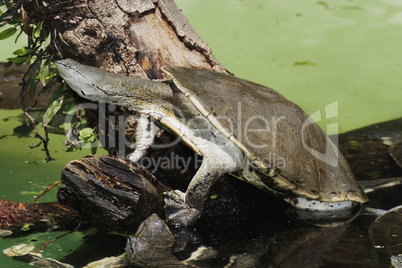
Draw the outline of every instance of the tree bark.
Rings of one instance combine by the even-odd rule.
[[[159,68],[164,65],[189,67],[212,70],[220,72],[227,72],[225,68],[219,64],[212,54],[211,50],[197,34],[172,0],[146,0],[142,1],[136,0],[96,1],[76,0],[65,4],[63,0],[44,9],[46,13],[50,13],[48,25],[50,32],[56,32],[53,50],[59,52],[59,57],[75,59],[84,64],[96,66],[110,72],[117,73],[151,79],[162,79],[166,77]]]
[[[164,201],[163,200],[163,192],[170,189],[158,181],[150,172],[134,163],[120,158],[108,156],[102,156],[99,158],[92,156],[88,156],[78,161],[72,161],[68,163],[62,172],[62,183],[66,186],[58,190],[58,202],[69,205],[77,210],[87,220],[91,221],[104,230],[111,231],[121,231],[132,232],[142,221],[153,213],[163,214]]]

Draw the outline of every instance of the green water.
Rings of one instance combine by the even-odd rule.
[[[84,149],[80,151],[72,152],[66,152],[66,147],[63,146],[65,137],[61,135],[54,135],[50,134],[50,154],[55,160],[48,163],[45,160],[45,154],[42,150],[42,146],[35,149],[30,149],[28,145],[37,144],[39,140],[33,138],[33,133],[28,137],[18,137],[14,135],[14,128],[24,125],[19,120],[19,115],[23,112],[20,110],[0,110],[0,154],[2,161],[0,161],[0,198],[10,200],[21,202],[32,202],[34,197],[51,185],[60,179],[61,171],[70,160],[82,158],[84,155],[91,154],[90,149]],[[55,192],[43,196],[39,201],[44,202],[55,201]],[[39,127],[41,136],[44,132]],[[106,153],[102,149],[101,152]]]
[[[402,26],[402,3],[396,0],[378,1],[349,0],[327,1],[278,1],[256,0],[250,1],[230,0],[204,0],[194,1],[178,0],[176,2],[201,37],[208,43],[218,61],[237,76],[271,87],[299,105],[309,114],[319,110],[323,111],[326,105],[338,101],[338,114],[339,131],[343,132],[378,122],[400,117],[402,100],[402,37],[400,33]],[[325,130],[325,120],[318,124]]]
[[[341,0],[329,2],[319,1],[279,1],[257,0],[250,1],[226,0],[178,0],[177,3],[201,37],[209,44],[219,62],[238,76],[273,88],[301,106],[309,115],[318,110],[322,111],[322,121],[318,122],[325,131],[327,123],[338,122],[340,133],[370,124],[395,118],[401,116],[402,92],[401,88],[402,82],[402,38],[401,34],[402,20],[402,2],[395,0],[371,1]],[[39,149],[29,150],[28,145],[39,142],[31,134],[29,138],[19,138],[13,135],[13,129],[21,124],[16,117],[22,112],[0,110],[0,198],[24,202],[32,202],[33,197],[60,178],[60,172],[67,162],[90,153],[89,149],[67,154],[63,145],[64,137],[51,134],[50,153],[57,160],[50,163],[44,163],[45,154]],[[59,258],[66,255],[79,245],[82,234],[77,233],[54,243],[43,255]],[[40,244],[52,239],[60,233],[43,233],[15,239],[5,239],[0,242],[0,250],[21,242],[31,242],[34,238],[40,249]],[[20,47],[21,43],[14,46],[10,40],[0,41],[0,62],[11,56],[12,51]],[[338,101],[338,117],[325,121],[324,107]],[[0,267],[23,267],[23,265],[6,257],[0,251]],[[55,189],[40,200],[42,202],[55,200]],[[331,129],[329,133],[334,134],[337,129]]]
[[[19,116],[23,112],[20,110],[0,110],[0,199],[12,200],[14,201],[32,203],[35,196],[60,179],[61,171],[68,162],[75,159],[79,159],[86,155],[91,153],[89,148],[74,152],[65,152],[67,148],[63,146],[64,136],[50,134],[50,154],[56,160],[48,163],[45,162],[45,154],[40,147],[36,149],[30,149],[28,145],[38,143],[38,140],[33,138],[33,132],[27,137],[18,137],[14,135],[14,128],[19,127],[24,124],[19,121]],[[11,246],[22,243],[31,243],[36,245],[36,249],[40,249],[43,244],[48,242],[59,235],[64,234],[61,232],[51,232],[47,233],[32,234],[26,237],[14,238],[15,239],[0,238],[0,267],[32,267],[13,260],[3,254],[2,250]],[[76,233],[66,236],[51,244],[45,251],[44,256],[48,257],[59,258],[71,252],[80,245],[80,240],[83,234],[77,231]],[[39,199],[39,202],[50,202],[56,200],[57,187]],[[103,149],[98,153],[106,153]],[[39,131],[42,136],[44,131]]]

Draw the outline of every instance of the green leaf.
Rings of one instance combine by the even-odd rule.
[[[79,150],[79,147],[75,146],[69,146],[66,151],[67,152],[73,152],[77,151],[78,148]]]
[[[79,132],[79,140],[85,143],[91,143],[95,141],[97,136],[94,129],[89,127],[88,127],[81,129]]]
[[[56,99],[63,95],[63,84],[62,84],[58,86],[55,90],[49,102],[50,103],[51,103]]]
[[[74,98],[71,92],[72,91],[63,91],[63,95],[65,98],[62,109],[63,114],[68,114],[74,110],[78,109],[77,108],[77,103],[76,103]]]
[[[39,38],[40,36],[43,24],[43,21],[42,21],[37,25],[36,25],[35,29],[33,31],[33,37],[35,38]]]
[[[15,7],[14,3],[10,2],[6,4],[8,8],[0,17],[0,22],[3,24],[7,23],[6,24],[18,26],[22,25],[22,19],[20,16],[16,16],[14,15],[15,11]],[[5,3],[4,0],[3,3]]]
[[[40,73],[41,61],[35,61],[30,67],[28,76],[27,85],[30,95],[31,98],[35,96],[36,91],[37,87],[37,83],[36,78],[39,74]]]
[[[64,98],[64,96],[62,96],[57,99],[53,101],[53,102],[47,109],[44,115],[43,116],[42,123],[43,121],[43,126],[47,126],[51,121],[58,111],[59,111],[63,104]]]
[[[50,74],[50,64],[46,62],[44,63],[43,63],[40,70],[39,77],[40,80],[43,85],[45,87]]]
[[[65,135],[66,133],[65,125],[66,117],[62,114],[60,114],[60,111],[56,113],[51,120],[48,125],[45,126],[47,129],[49,133]],[[63,108],[59,109],[62,110]]]
[[[30,226],[32,226],[35,224],[31,223],[24,223],[22,227],[19,229],[22,231],[29,231],[30,230]]]
[[[21,49],[16,50],[12,53],[14,54],[12,55],[23,56],[32,52],[35,52],[35,49],[34,49],[21,48]]]
[[[2,31],[1,33],[0,31],[0,40],[3,40],[8,38],[14,35],[17,31],[17,29],[13,27]]]
[[[35,61],[31,66],[29,70],[29,76],[31,76],[35,78],[39,75],[41,67],[41,61]]]
[[[96,144],[96,142],[93,142],[91,145],[91,154],[95,155],[97,151],[98,147]]]
[[[56,76],[51,77],[48,81],[47,79],[46,83],[43,88],[38,94],[38,96],[41,96],[46,93],[51,91],[56,84],[59,80],[60,79]],[[43,82],[42,83],[43,85]]]
[[[28,78],[27,83],[27,87],[29,91],[30,98],[33,98],[35,95],[37,86],[36,79],[36,78],[31,76],[29,77]]]
[[[30,56],[26,55],[24,56],[20,56],[11,58],[7,58],[7,60],[14,63],[19,64],[23,63],[27,61],[29,57]]]
[[[49,33],[48,36],[44,39],[45,40],[41,42],[39,50],[40,49],[41,49],[45,51],[47,47],[48,47],[51,42],[51,36]]]

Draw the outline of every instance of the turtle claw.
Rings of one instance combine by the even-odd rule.
[[[201,216],[201,212],[197,209],[190,207],[185,201],[185,193],[178,190],[168,192],[164,193],[165,195],[164,202],[165,200],[165,210],[167,222],[168,224],[177,228],[184,227],[194,224],[197,219]]]

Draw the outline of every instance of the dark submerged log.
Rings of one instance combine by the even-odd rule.
[[[377,123],[339,135],[339,149],[347,160],[354,174],[358,180],[365,180],[392,177],[397,177],[402,175],[402,167],[396,162],[402,160],[399,151],[400,145],[402,141],[402,118],[398,119]]]
[[[50,203],[29,204],[0,199],[0,230],[10,230],[16,235],[21,234],[25,231],[40,231],[64,229],[70,229],[78,226],[81,221],[81,217],[78,212],[68,206],[59,204],[58,202]]]
[[[62,183],[66,186],[58,190],[58,199],[60,203],[69,205],[78,211],[84,218],[93,222],[99,227],[105,230],[112,231],[135,231],[135,228],[147,217],[153,213],[157,213],[163,216],[163,207],[164,205],[162,193],[169,189],[163,185],[149,172],[143,168],[127,160],[109,156],[102,156],[99,158],[92,156],[88,156],[79,161],[70,161],[62,172]]]

